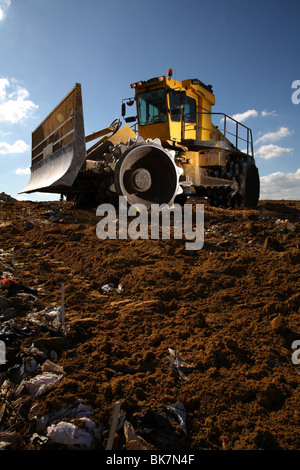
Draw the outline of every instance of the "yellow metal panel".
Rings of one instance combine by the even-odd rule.
[[[170,139],[170,134],[169,123],[167,120],[166,122],[157,124],[153,124],[145,126],[139,126],[139,135],[145,139],[145,140],[149,138],[153,139],[155,138],[159,138],[162,140],[166,140]]]
[[[185,157],[186,161],[181,163],[183,167],[184,171],[184,174],[189,177],[190,181],[192,181],[193,185],[195,186],[199,186],[200,182],[200,175],[199,156],[199,152],[188,151],[181,154],[181,155]]]
[[[200,180],[201,168],[209,167],[214,166],[225,166],[227,162],[227,159],[223,152],[216,150],[212,150],[205,153],[200,153],[196,151],[186,151],[181,153],[181,156],[185,158],[185,160],[182,164],[184,169],[184,174],[188,176],[195,186],[200,186]]]

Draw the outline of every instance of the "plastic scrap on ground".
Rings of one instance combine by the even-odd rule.
[[[101,428],[97,427],[93,421],[85,417],[79,418],[85,428],[79,428],[71,422],[60,421],[59,423],[50,425],[47,429],[47,436],[49,440],[54,443],[63,444],[69,446],[78,446],[90,449],[94,448],[101,439]]]
[[[73,404],[55,411],[48,415],[44,416],[35,416],[36,432],[31,436],[31,441],[41,444],[60,444],[66,446],[73,446],[81,448],[93,449],[97,446],[101,445],[101,426],[98,426],[90,419],[94,412],[90,405],[85,405],[82,399],[78,399]],[[35,411],[33,406],[31,413]]]
[[[171,348],[168,348],[169,354],[167,357],[170,363],[171,367],[175,369],[178,373],[180,377],[180,379],[185,381],[188,380],[187,374],[191,373],[194,370],[195,366],[189,359],[189,355],[188,355],[184,358],[178,351]]]
[[[109,292],[113,290],[115,290],[119,293],[122,294],[124,292],[124,288],[123,288],[122,284],[118,284],[118,286],[116,289],[115,286],[113,283],[109,283],[102,286],[102,291],[105,292]]]
[[[133,418],[134,425],[127,419],[126,415],[120,415],[117,430],[119,434],[123,431],[126,442],[126,450],[162,450],[167,449],[171,451],[176,451],[186,449],[187,424],[186,423],[187,413],[183,403],[179,402],[169,406],[162,405],[156,408],[147,410],[145,413],[137,413]]]
[[[275,223],[276,226],[282,231],[294,232],[296,228],[297,227],[286,219],[285,220],[279,219],[277,219]]]

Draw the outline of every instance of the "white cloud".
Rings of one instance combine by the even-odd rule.
[[[29,150],[29,145],[28,145],[22,140],[17,140],[14,144],[10,144],[6,142],[0,142],[0,154],[6,154],[23,153]]]
[[[260,142],[265,143],[263,142],[277,141],[291,134],[292,132],[286,127],[280,127],[280,129],[278,131],[274,132],[269,132],[263,135],[256,140],[256,144]]]
[[[285,155],[293,151],[293,148],[286,148],[278,146],[273,144],[268,144],[270,145],[264,145],[260,147],[256,151],[256,155],[261,158],[267,160]]]
[[[258,112],[254,109],[250,110],[245,111],[247,112],[242,113],[238,113],[234,115],[233,116],[234,119],[240,122],[242,122],[251,117],[256,117],[258,114]]]
[[[273,115],[273,116],[277,116],[277,114],[275,110],[274,110],[270,112],[269,112],[265,110],[263,110],[261,114],[262,114],[262,117],[265,117]]]
[[[30,168],[28,167],[26,168],[18,168],[15,172],[15,174],[20,175],[26,175],[30,174]]]
[[[276,172],[260,178],[261,187],[260,191],[260,195],[261,199],[300,199],[300,167],[296,172],[290,173]]]
[[[0,21],[4,20],[5,16],[6,16],[5,12],[10,5],[11,4],[11,0],[1,0],[0,3]]]
[[[0,122],[18,123],[22,121],[28,117],[32,112],[39,107],[27,98],[29,98],[29,93],[27,89],[18,85],[14,79],[10,81],[6,78],[0,78]]]
[[[5,78],[0,78],[0,101],[1,101],[5,100],[6,96],[6,89],[9,85],[9,81]]]
[[[10,130],[9,132],[7,131],[2,131],[0,128],[0,136],[4,137],[5,136],[11,135],[13,134]]]

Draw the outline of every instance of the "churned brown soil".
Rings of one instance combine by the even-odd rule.
[[[96,235],[96,226],[99,221],[95,209],[76,209],[68,202],[12,202],[0,204],[0,246],[3,254],[13,248],[11,262],[13,277],[24,285],[37,290],[39,299],[44,307],[61,305],[61,283],[65,288],[65,321],[68,336],[53,337],[47,332],[22,340],[27,345],[57,351],[56,363],[64,368],[65,376],[55,388],[39,398],[34,399],[24,392],[15,399],[11,394],[2,418],[1,431],[15,431],[19,437],[12,445],[13,449],[38,449],[42,447],[29,442],[35,431],[30,412],[36,403],[35,414],[43,416],[81,398],[94,409],[93,421],[102,426],[103,444],[108,436],[114,403],[121,400],[121,411],[134,425],[134,416],[160,406],[183,402],[187,412],[187,434],[185,445],[188,450],[216,450],[224,448],[238,450],[275,449],[292,450],[300,448],[300,427],[299,394],[300,366],[292,362],[292,342],[300,340],[299,245],[300,219],[300,201],[261,201],[256,210],[228,210],[212,207],[205,202],[205,237],[203,249],[187,252],[184,240],[100,240]],[[183,381],[175,367],[170,367],[170,348],[177,351],[191,366]],[[123,294],[116,289],[104,293],[101,287],[108,283],[122,284]],[[26,323],[28,311],[24,310],[13,321]],[[114,448],[126,449],[126,444],[121,435]],[[23,405],[19,413],[13,413],[16,400]],[[1,258],[0,267],[4,271],[5,258]]]

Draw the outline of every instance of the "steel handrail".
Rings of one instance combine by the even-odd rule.
[[[183,115],[183,121],[182,119],[183,128],[185,132],[185,123],[186,125],[185,117],[196,114],[197,118],[196,128],[198,139],[199,141],[199,134],[200,130],[205,130],[215,132],[215,128],[208,129],[199,125],[201,115],[218,115],[224,117],[224,128],[220,129],[216,126],[218,130],[222,133],[225,141],[226,139],[226,135],[229,135],[235,137],[235,147],[238,148],[239,146],[239,142],[242,141],[247,144],[247,154],[249,154],[249,148],[252,156],[254,155],[253,150],[253,143],[252,130],[246,126],[230,116],[226,115],[225,113],[211,112],[198,112],[196,113],[191,113]],[[235,123],[235,133],[229,131],[227,127],[227,119]],[[247,134],[246,138],[241,137],[239,134],[239,126],[245,129]],[[191,124],[190,122],[186,124]]]

